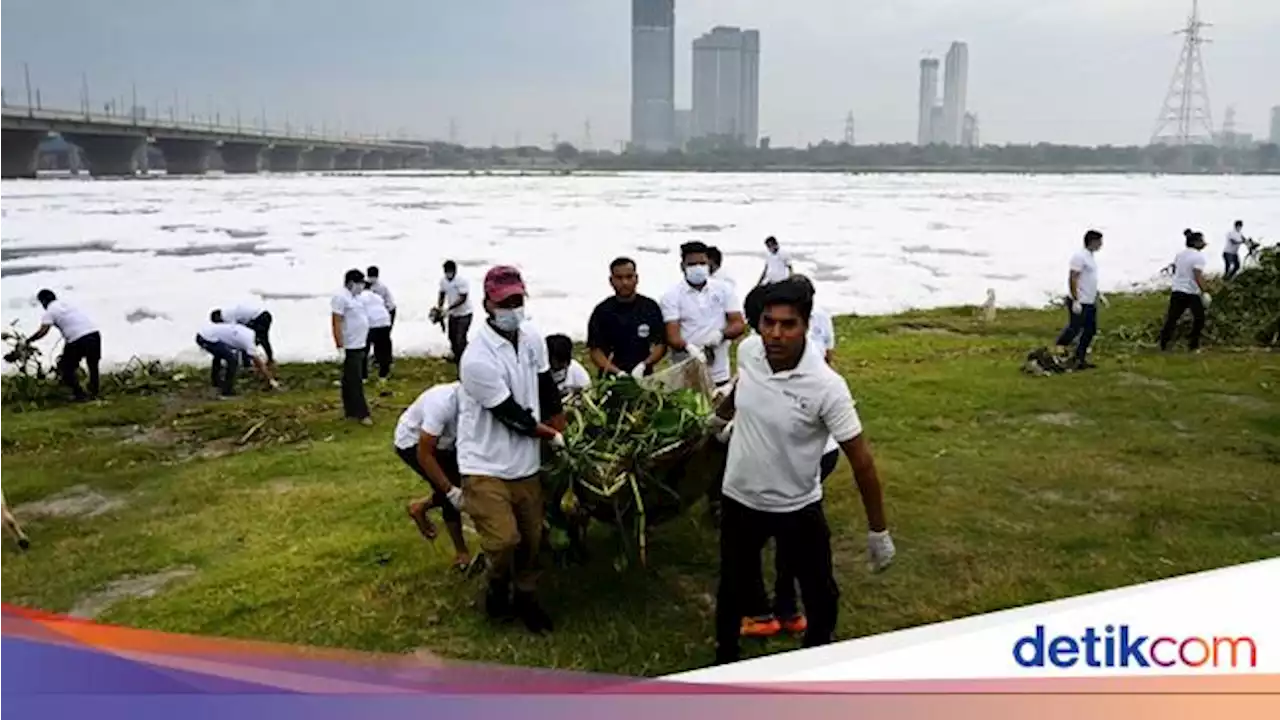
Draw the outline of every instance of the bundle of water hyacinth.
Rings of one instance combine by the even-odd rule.
[[[550,545],[559,550],[567,546],[570,532],[592,518],[615,525],[624,547],[617,564],[624,564],[632,557],[645,561],[647,525],[678,515],[701,492],[689,485],[705,485],[705,478],[690,478],[683,465],[708,437],[707,420],[714,410],[705,384],[696,380],[674,390],[669,382],[637,382],[630,377],[606,378],[565,400],[567,421],[565,450],[552,456],[544,470]]]

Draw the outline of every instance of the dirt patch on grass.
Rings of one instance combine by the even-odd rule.
[[[910,322],[896,325],[891,328],[890,332],[901,334],[925,334],[955,336],[965,335],[965,333],[950,327],[943,326],[926,323],[920,323]]]
[[[109,497],[85,485],[75,485],[47,498],[18,506],[15,511],[18,515],[60,517],[70,517],[91,518],[123,507],[127,504],[124,499]]]
[[[196,568],[189,566],[181,566],[148,575],[140,576],[126,576],[109,583],[102,589],[79,599],[69,613],[70,617],[85,618],[95,618],[115,604],[125,599],[154,597],[159,591],[172,582],[192,576],[196,573]]]
[[[1086,419],[1074,413],[1066,412],[1061,412],[1057,413],[1047,413],[1036,415],[1035,420],[1040,423],[1050,425],[1065,427],[1074,427],[1088,422]]]
[[[1251,396],[1243,395],[1219,394],[1212,394],[1211,397],[1228,404],[1248,410],[1263,411],[1267,410],[1271,408],[1271,403],[1265,400]]]
[[[1164,389],[1171,389],[1174,387],[1173,383],[1162,379],[1149,377],[1144,375],[1128,372],[1121,372],[1116,375],[1122,385],[1144,387],[1156,387]]]

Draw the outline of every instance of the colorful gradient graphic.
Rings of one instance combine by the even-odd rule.
[[[720,686],[452,662],[419,655],[394,656],[178,635],[108,626],[5,605],[3,609],[3,698],[12,718],[168,719],[199,720],[206,718],[327,720],[331,718],[513,718],[545,720],[598,716],[622,720],[731,717],[743,720],[850,718],[891,718],[910,720],[939,717],[959,719],[1129,717],[1138,712],[1158,712],[1163,719],[1201,718],[1208,713],[1236,718],[1276,717],[1280,699],[1280,675],[1265,675],[966,681],[909,681]]]

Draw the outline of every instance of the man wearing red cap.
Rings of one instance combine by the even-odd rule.
[[[487,613],[496,620],[514,614],[534,633],[552,630],[552,622],[536,601],[537,564],[544,512],[540,475],[542,440],[556,449],[563,448],[564,413],[543,337],[524,320],[525,287],[517,268],[501,266],[491,269],[485,277],[483,306],[488,318],[463,352],[458,369],[463,392],[459,395],[458,461],[463,480],[460,507],[472,517],[483,549],[489,559],[489,582],[485,605]]]

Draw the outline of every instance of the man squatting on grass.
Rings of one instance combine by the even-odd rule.
[[[365,305],[359,295],[366,290],[364,274],[357,269],[350,269],[344,275],[344,288],[331,299],[331,327],[335,346],[343,356],[343,367],[341,383],[341,393],[345,418],[357,420],[365,425],[373,425],[363,387],[363,376],[369,330],[369,322]]]
[[[1072,342],[1079,338],[1071,364],[1072,369],[1089,369],[1097,367],[1087,361],[1087,352],[1097,332],[1097,303],[1107,304],[1107,299],[1098,291],[1098,271],[1095,255],[1102,246],[1103,234],[1095,230],[1089,230],[1084,235],[1083,248],[1075,253],[1070,260],[1068,282],[1069,295],[1065,300],[1070,319],[1056,341],[1060,354],[1065,356]]]
[[[513,613],[534,633],[552,630],[552,622],[536,601],[537,566],[544,519],[544,508],[541,484],[542,441],[547,441],[555,451],[565,448],[562,432],[566,422],[558,388],[552,376],[546,345],[538,331],[524,320],[525,286],[517,269],[500,265],[490,270],[484,280],[484,309],[488,317],[464,351],[458,368],[463,392],[459,395],[458,462],[463,481],[460,509],[471,515],[489,564],[489,582],[485,604],[487,614],[497,620]]]
[[[804,283],[787,280],[764,287],[759,332],[739,344],[737,384],[712,423],[721,427],[734,420],[724,481],[720,545],[721,571],[716,610],[717,663],[737,661],[742,620],[757,592],[761,550],[771,537],[799,583],[808,619],[803,644],[808,647],[832,642],[836,625],[839,593],[833,573],[830,534],[823,510],[819,467],[828,435],[833,436],[851,463],[869,522],[868,547],[873,566],[885,567],[895,552],[887,531],[881,487],[846,381],[825,363],[822,350],[807,340],[813,297]]]
[[[235,383],[242,357],[247,357],[257,371],[273,389],[279,389],[279,383],[273,376],[269,367],[263,360],[256,346],[254,331],[247,326],[220,322],[211,315],[211,323],[200,330],[195,337],[196,344],[211,355],[211,385],[220,389],[223,397],[232,397],[235,393]]]
[[[446,529],[455,550],[454,567],[462,571],[470,566],[471,558],[463,533],[461,516],[457,506],[461,504],[462,491],[456,449],[459,382],[435,385],[425,391],[401,414],[395,430],[394,443],[397,455],[433,489],[433,495],[410,502],[407,512],[425,539],[434,540],[437,531],[425,514],[432,508],[440,507]]]

